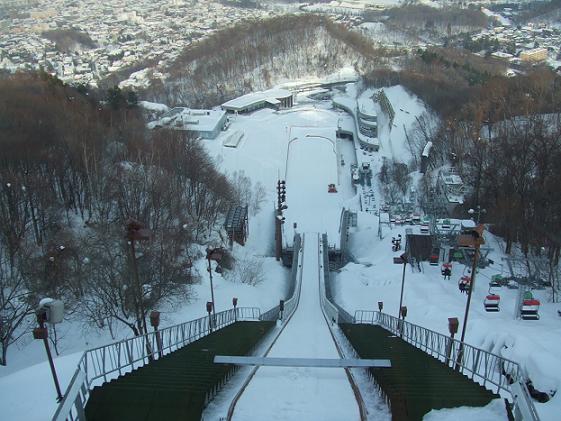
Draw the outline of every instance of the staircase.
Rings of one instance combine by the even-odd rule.
[[[86,417],[88,421],[102,420],[106,421],[115,420],[200,420],[202,412],[207,403],[218,391],[221,385],[227,381],[233,372],[233,366],[212,363],[216,354],[241,356],[250,353],[264,335],[276,324],[268,321],[253,322],[245,321],[230,325],[212,333],[178,350],[92,390],[86,406]]]
[[[478,407],[487,405],[491,400],[500,397],[460,373],[447,366],[438,360],[379,326],[362,324],[340,324],[342,330],[361,358],[378,359],[390,359],[392,363],[392,368],[374,368],[370,369],[377,383],[390,402],[393,421],[407,421],[422,420],[425,414],[434,409],[468,406]]]

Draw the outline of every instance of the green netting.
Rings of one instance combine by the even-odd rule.
[[[390,332],[378,326],[368,325],[341,324],[343,331],[358,353],[362,358],[385,359],[391,359],[392,368],[375,368],[371,370],[377,382],[392,403],[392,420],[422,420],[423,416],[433,409],[449,408],[461,406],[484,406],[498,396],[487,390],[460,373],[453,370],[434,358],[397,337]]]
[[[230,368],[226,365],[213,364],[214,355],[246,355],[273,326],[275,322],[239,322],[219,330],[160,359],[99,387],[94,388],[86,406],[86,417],[88,421],[102,420],[106,421],[117,420],[200,420],[207,393],[223,381]]]

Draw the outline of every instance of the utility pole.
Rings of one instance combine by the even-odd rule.
[[[463,353],[465,334],[466,332],[470,306],[475,280],[476,271],[480,252],[480,247],[484,242],[483,235],[484,225],[479,225],[469,234],[461,236],[459,240],[462,244],[459,245],[471,245],[474,249],[474,256],[472,268],[471,279],[468,294],[461,336],[459,349],[455,368],[458,372],[462,363]]]

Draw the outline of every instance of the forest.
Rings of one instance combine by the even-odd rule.
[[[97,99],[93,93],[72,89],[46,74],[35,75],[17,74],[0,80],[0,150],[0,364],[7,364],[7,349],[24,333],[28,333],[34,310],[40,297],[55,297],[64,301],[67,315],[90,325],[113,331],[116,324],[126,326],[135,336],[146,331],[146,312],[163,304],[188,299],[190,284],[196,280],[196,273],[191,273],[191,262],[201,253],[192,245],[204,243],[221,225],[223,215],[232,203],[237,203],[241,193],[227,177],[219,173],[199,142],[175,131],[148,131],[139,109],[135,106],[136,96],[113,89]],[[136,242],[134,258],[131,250],[130,229],[138,224],[150,229],[150,240]],[[138,262],[138,283],[132,275],[132,264]],[[55,328],[51,339],[56,347],[57,336]]]
[[[453,163],[468,186],[468,202],[462,212],[478,205],[487,210],[482,221],[490,224],[491,230],[506,240],[506,253],[511,253],[514,245],[519,245],[522,253],[547,257],[553,266],[558,264],[561,242],[561,191],[558,187],[561,181],[561,77],[548,68],[533,68],[524,76],[509,78],[502,76],[500,68],[479,57],[475,58],[442,49],[431,49],[418,52],[417,56],[410,59],[401,71],[377,70],[365,76],[366,86],[381,87],[399,83],[424,100],[435,113],[419,120],[413,152],[418,157],[427,142],[434,142],[429,163],[433,169]],[[433,181],[427,174],[424,181],[427,196]]]
[[[403,52],[373,47],[369,40],[354,32],[321,16],[307,14],[282,16],[264,20],[242,22],[231,28],[227,28],[186,48],[169,69],[169,78],[161,82],[156,81],[147,91],[140,94],[151,100],[172,105],[185,105],[195,107],[209,107],[250,92],[269,88],[280,81],[297,79],[303,77],[328,75],[346,66],[352,66],[359,71],[366,71],[365,66],[378,67],[388,63]]]

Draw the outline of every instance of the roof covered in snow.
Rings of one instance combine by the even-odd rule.
[[[239,97],[226,102],[221,106],[225,109],[234,110],[241,110],[250,106],[264,102],[268,102],[275,105],[280,103],[279,99],[289,98],[293,95],[289,90],[283,89],[271,89],[271,90],[256,92]]]

